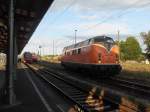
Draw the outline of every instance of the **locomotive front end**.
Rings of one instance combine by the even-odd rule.
[[[112,75],[119,74],[121,70],[121,66],[119,62],[119,48],[115,43],[112,38],[108,37],[100,38],[102,37],[96,37],[94,38],[93,39],[93,45],[92,43],[93,49],[93,57],[94,55],[93,59],[97,67],[92,67],[97,69],[96,70],[96,71],[101,72],[102,72],[108,75]]]

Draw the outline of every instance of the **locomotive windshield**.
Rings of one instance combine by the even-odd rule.
[[[106,47],[108,50],[108,52],[115,43],[113,39],[109,37],[101,36],[99,36],[94,38],[94,43],[98,43]]]
[[[98,42],[103,43],[114,44],[114,42],[112,38],[103,36],[98,36],[100,37],[95,37],[94,39],[94,43],[100,43]]]

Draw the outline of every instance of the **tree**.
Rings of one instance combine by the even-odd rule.
[[[129,37],[125,40],[127,41],[121,41],[120,44],[121,58],[121,59],[126,60],[138,60],[138,59],[140,56],[142,52],[140,46],[139,42],[134,38],[136,37]]]
[[[142,36],[145,46],[146,44],[146,50],[145,48],[147,58],[149,58],[150,60],[150,30],[148,33],[144,32],[141,32],[141,36]]]
[[[121,60],[126,60],[125,57],[126,51],[125,47],[126,47],[125,43],[126,45],[125,41],[120,41],[120,45],[119,43],[120,49],[120,56]]]
[[[126,40],[126,49],[125,47],[126,51],[126,58],[130,60],[137,60],[141,54],[141,49],[139,43],[135,38],[136,37],[128,37]]]

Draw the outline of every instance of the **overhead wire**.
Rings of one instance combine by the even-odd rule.
[[[51,23],[52,24],[54,24],[59,18],[60,20],[60,17],[64,15],[71,7],[75,4],[76,0],[72,0],[72,2],[62,11],[59,15],[55,17]]]
[[[116,15],[113,14],[110,16],[106,18],[105,18],[101,21],[83,30],[89,30],[96,27],[96,26],[104,23],[111,19],[115,16],[117,18],[118,18],[128,13],[126,11],[130,9],[130,8],[134,8],[132,7],[140,1],[142,0],[139,0],[135,2],[125,9],[121,10],[118,14],[119,15],[114,14]],[[146,4],[148,3],[144,4],[144,5],[148,5]]]
[[[65,7],[63,11],[60,11],[62,12],[58,15],[51,21],[50,22],[49,24],[51,25],[55,23],[59,18],[60,20],[60,17],[64,15],[75,3],[77,0],[72,0],[72,2],[68,5],[67,5],[66,9]],[[44,27],[46,28],[43,28],[45,32],[48,28],[50,26],[48,25],[46,26]],[[53,7],[54,9],[54,6],[57,4],[54,4]],[[50,11],[52,12],[52,7]],[[54,3],[55,3],[55,2],[54,1]]]
[[[112,14],[112,15],[108,17],[103,19],[102,21],[95,24],[89,27],[87,27],[84,29],[79,31],[80,33],[81,31],[83,36],[84,36],[88,38],[88,36],[86,36],[87,35],[88,32],[86,32],[85,31],[87,31],[91,29],[93,29],[99,25],[100,25],[110,20],[110,19],[113,20],[111,19],[116,19],[130,12],[125,12],[127,11],[131,8],[133,8],[133,6],[137,4],[140,0],[139,0],[135,2],[129,6],[125,9],[121,10],[118,14],[117,12],[118,15],[114,14],[116,15]],[[149,6],[150,4],[150,2],[149,1],[145,3],[139,6],[142,7]],[[89,31],[91,37],[92,36],[94,35],[91,35],[91,32],[90,33]],[[115,18],[112,17],[116,16],[115,17]],[[84,34],[83,31],[85,32],[85,33]],[[86,33],[86,34],[85,36],[85,34]]]
[[[65,14],[66,11],[67,13],[67,9],[68,10],[75,4],[76,0],[72,0],[72,1],[69,5],[68,4],[66,8],[64,8],[64,10],[51,21],[47,24],[53,25],[51,24],[54,24],[59,18],[60,20],[61,15],[62,17],[64,13]],[[56,4],[55,5],[55,1],[52,6],[53,7],[51,7],[49,12],[53,12],[52,11],[54,8]],[[49,25],[47,25],[42,29],[45,31],[48,29]]]
[[[144,7],[150,5],[150,2],[144,4],[142,4],[141,7]],[[123,12],[125,13],[120,14],[117,16],[118,18],[126,14],[127,14],[127,12]],[[135,12],[137,10],[136,8]]]
[[[70,4],[66,6],[68,7],[64,8],[64,10],[52,20],[49,24],[51,25],[55,23],[59,18],[60,20],[60,17],[64,15],[75,3],[77,0],[72,0]],[[53,3],[52,8],[51,6],[50,11],[51,13],[54,8],[56,4]],[[44,31],[48,29],[49,25],[48,25],[42,29],[44,29]],[[40,45],[41,45],[40,38],[39,40],[39,44],[37,48],[38,50]],[[42,44],[42,46],[43,46],[43,45]]]

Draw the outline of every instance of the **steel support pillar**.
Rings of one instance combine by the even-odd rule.
[[[10,108],[18,105],[22,103],[18,102],[17,102],[15,93],[14,92],[14,81],[16,74],[17,57],[18,52],[16,51],[18,50],[17,45],[16,31],[14,21],[14,0],[9,0],[9,12],[8,16],[9,14],[8,25],[8,34],[9,32],[8,38],[8,42],[7,55],[6,72],[5,79],[6,79],[5,83],[6,93],[4,100],[4,105],[0,106],[0,110],[7,109],[5,108]]]
[[[17,72],[16,73],[17,66],[18,52],[17,39],[17,37],[16,33],[17,35],[16,28],[15,26],[14,32],[15,32],[13,40],[14,42],[13,47],[14,51],[13,54],[14,52],[13,59],[13,66],[14,64],[13,68],[14,66],[13,71],[13,79],[16,80],[17,80],[17,74],[16,76]]]
[[[9,30],[8,45],[7,61],[7,66],[6,70],[7,68],[6,85],[7,90],[6,93],[7,93],[6,97],[7,95],[6,100],[7,98],[6,103],[8,103],[8,105],[14,105],[16,102],[16,98],[14,92],[14,82],[13,84],[14,80],[13,82],[14,68],[14,58],[13,60],[14,56],[14,0],[10,0],[9,3],[9,19],[8,24],[9,22],[8,26]]]

